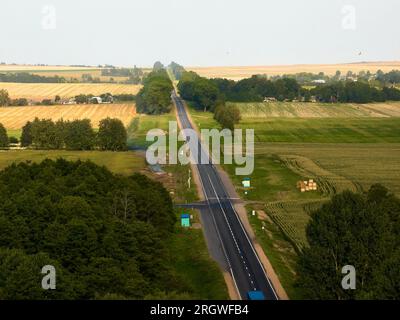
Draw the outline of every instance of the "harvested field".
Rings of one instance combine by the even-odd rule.
[[[0,90],[3,89],[7,90],[11,98],[25,98],[31,100],[40,101],[44,99],[53,99],[57,94],[62,98],[70,98],[80,94],[88,94],[99,95],[104,93],[119,94],[137,94],[141,87],[140,85],[119,84],[105,83],[94,84],[90,83],[8,83],[0,82]]]
[[[380,69],[385,72],[388,72],[394,69],[400,69],[400,61],[389,61],[387,62],[350,63],[344,64],[314,64],[310,65],[306,64],[298,65],[259,66],[236,66],[214,67],[186,67],[187,70],[195,72],[202,76],[212,78],[218,77],[238,80],[250,77],[256,74],[266,74],[270,76],[288,74],[293,74],[303,72],[318,73],[323,72],[327,75],[334,75],[337,70],[340,70],[343,75],[349,71],[357,73],[361,71],[369,71],[373,73]]]
[[[19,129],[23,127],[27,121],[32,121],[36,117],[40,118],[51,119],[54,121],[61,119],[68,120],[83,119],[87,118],[91,120],[93,126],[98,128],[99,121],[107,117],[120,119],[127,127],[135,115],[135,108],[133,104],[112,104],[104,105],[94,104],[92,105],[68,105],[46,106],[11,107],[6,107],[0,108],[0,122],[8,129]]]
[[[319,191],[323,193],[323,195],[330,196],[345,190],[350,190],[354,192],[361,191],[352,181],[341,176],[333,173],[319,166],[313,161],[307,157],[296,155],[292,155],[280,154],[279,156],[283,161],[288,168],[305,178],[310,178],[314,179],[317,183]]]
[[[256,157],[259,159],[260,163],[265,162],[265,158],[272,154],[279,155],[283,155],[287,154],[294,155],[299,159],[310,159],[305,161],[297,162],[297,166],[301,166],[307,172],[313,171],[317,173],[317,169],[309,164],[313,162],[325,171],[320,171],[321,177],[325,176],[328,181],[339,181],[334,184],[342,186],[339,191],[347,184],[346,180],[350,180],[357,189],[361,187],[363,191],[367,190],[373,183],[380,183],[384,185],[397,195],[400,195],[400,143],[383,143],[341,144],[337,143],[327,144],[320,144],[264,143],[257,145],[255,149]],[[340,180],[334,176],[342,177]],[[353,188],[348,185],[349,190]],[[327,171],[333,175],[328,175]]]
[[[0,73],[8,72],[13,73],[25,72],[47,77],[51,77],[56,76],[63,77],[69,81],[72,79],[76,79],[78,80],[82,79],[82,75],[87,74],[91,75],[94,78],[99,78],[102,82],[109,82],[112,77],[115,82],[121,82],[129,79],[128,77],[106,76],[102,76],[101,72],[103,68],[97,67],[84,67],[76,66],[78,67],[64,66],[45,66],[23,65],[0,65]],[[141,68],[145,72],[149,72],[153,69],[149,68]]]
[[[96,69],[90,70],[67,70],[59,71],[55,70],[49,71],[34,71],[30,72],[30,73],[46,77],[52,77],[57,76],[62,77],[69,81],[76,79],[79,81],[81,80],[83,75],[89,75],[93,78],[99,78],[103,82],[110,82],[112,78],[115,83],[121,82],[125,81],[129,79],[128,77],[104,76],[100,75],[102,74],[101,69]]]
[[[274,118],[278,117],[291,118],[356,118],[375,117],[379,118],[384,117],[400,117],[400,103],[398,102],[377,103],[365,104],[340,104],[289,102],[255,102],[251,103],[228,103],[228,105],[236,105],[240,110],[242,118]]]

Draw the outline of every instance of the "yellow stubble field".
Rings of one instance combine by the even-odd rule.
[[[61,98],[70,98],[80,94],[87,94],[100,95],[104,93],[110,93],[114,95],[121,94],[137,94],[141,87],[140,85],[103,83],[96,84],[90,83],[8,83],[0,82],[0,90],[3,89],[7,90],[11,98],[25,98],[30,100],[39,101],[46,99],[53,99],[58,94]]]
[[[94,128],[98,127],[100,120],[108,117],[113,118],[119,118],[127,127],[134,117],[136,113],[134,104],[90,104],[88,105],[68,105],[46,106],[5,107],[0,108],[0,121],[4,126],[6,128],[16,130],[21,128],[25,125],[27,121],[32,121],[37,117],[40,119],[51,119],[54,121],[61,119],[65,120],[90,119]]]
[[[349,70],[355,73],[362,71],[369,71],[373,73],[380,69],[384,72],[388,72],[395,69],[400,69],[400,61],[391,61],[387,62],[376,62],[333,64],[309,64],[287,65],[263,66],[242,66],[196,67],[186,67],[187,70],[195,72],[202,76],[212,78],[226,78],[234,80],[238,80],[250,77],[256,74],[266,74],[269,76],[288,74],[293,74],[303,72],[316,73],[323,72],[327,75],[334,75],[337,70],[340,70],[342,74],[346,74]]]

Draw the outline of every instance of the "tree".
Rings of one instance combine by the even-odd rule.
[[[156,61],[153,66],[153,71],[158,71],[162,69],[164,69],[164,65],[159,61]]]
[[[392,280],[400,278],[400,269],[398,269],[400,236],[400,200],[389,193],[387,189],[380,185],[373,185],[367,194],[361,195],[346,191],[333,197],[332,200],[313,213],[306,231],[309,246],[300,255],[298,266],[298,284],[301,288],[305,298],[320,299],[400,299],[400,285]],[[340,284],[343,277],[342,268],[347,265],[353,265],[356,270],[356,290],[344,290]]]
[[[41,104],[47,106],[49,106],[54,105],[53,101],[50,99],[46,99],[42,100]]]
[[[64,139],[66,148],[70,150],[91,150],[95,143],[95,134],[92,127],[89,119],[85,119],[81,120],[75,120],[71,122],[67,122],[65,126],[65,134]]]
[[[171,81],[165,69],[160,70],[151,72],[144,81],[144,86],[139,92],[136,98],[136,103],[137,111],[141,113],[152,114],[160,114],[168,112],[171,110],[171,91],[173,90],[173,86]]]
[[[120,151],[127,149],[127,133],[126,129],[123,124],[119,119],[114,119],[108,118],[100,121],[99,130],[97,136],[97,143],[101,150],[105,150]]]
[[[193,102],[195,107],[199,109],[213,111],[217,104],[220,99],[220,94],[218,88],[215,83],[211,80],[199,76],[193,72],[184,72],[180,81],[179,80],[178,88],[180,93],[183,98],[192,102]]]
[[[18,138],[14,137],[15,136],[10,136],[9,139],[9,144],[18,144],[19,142]]]
[[[17,106],[24,106],[28,105],[28,100],[25,98],[18,98],[20,99],[15,99],[10,102],[10,105]]]
[[[182,76],[182,75],[185,71],[184,67],[174,62],[171,62],[169,66],[176,80],[180,80]]]
[[[7,148],[9,145],[9,141],[8,137],[7,132],[4,126],[0,122],[0,148]]]
[[[9,95],[7,90],[1,89],[0,92],[0,107],[3,106],[7,106],[11,103]]]
[[[58,149],[62,148],[64,143],[63,139],[64,133],[63,126],[63,122],[59,121],[56,125],[51,119],[46,119],[40,120],[37,118],[35,118],[31,125],[30,131],[32,139],[32,144],[38,149]]]
[[[214,119],[218,121],[221,125],[223,129],[229,129],[233,131],[234,129],[235,124],[237,124],[241,121],[240,111],[236,106],[232,105],[219,104],[215,109],[214,112]]]
[[[88,103],[89,98],[88,96],[83,94],[78,94],[80,95],[75,96],[75,102],[78,104],[84,104]]]
[[[32,143],[32,124],[29,120],[23,127],[22,129],[21,140],[21,146],[23,147],[27,147],[31,145]]]

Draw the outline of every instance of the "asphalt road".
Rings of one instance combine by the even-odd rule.
[[[209,212],[212,216],[223,251],[237,290],[240,295],[241,299],[247,299],[247,292],[255,290],[262,291],[267,300],[277,300],[278,298],[272,285],[266,274],[262,265],[251,242],[225,189],[217,170],[211,162],[207,154],[199,142],[198,146],[199,154],[203,161],[197,166],[202,186],[206,201],[209,207]],[[173,94],[173,97],[183,129],[193,129],[187,115],[181,98]],[[204,164],[204,159],[211,163]]]

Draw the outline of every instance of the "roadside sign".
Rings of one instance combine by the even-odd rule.
[[[251,184],[250,182],[250,178],[244,178],[242,182],[243,187],[246,188],[250,188]]]
[[[181,214],[181,226],[184,227],[190,227],[190,215],[188,214]]]

